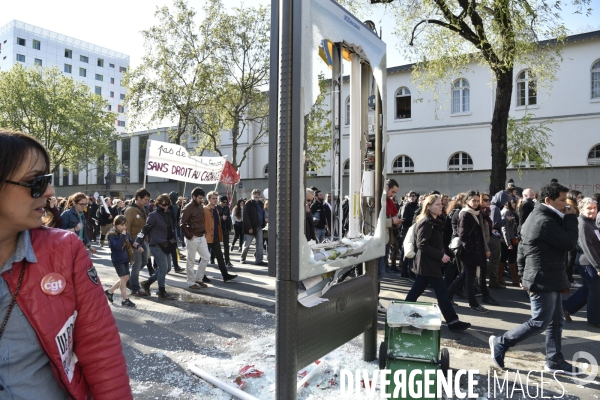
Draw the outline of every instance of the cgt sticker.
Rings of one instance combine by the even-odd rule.
[[[61,364],[70,383],[73,377],[75,364],[76,364],[78,360],[73,349],[73,336],[74,324],[77,317],[77,311],[75,311],[73,315],[69,317],[55,338],[61,358]]]
[[[94,284],[98,285],[99,283],[99,278],[96,270],[94,266],[93,265],[87,270],[87,274],[90,279]]]

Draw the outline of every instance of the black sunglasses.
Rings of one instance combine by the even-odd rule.
[[[33,179],[31,183],[18,182],[9,180],[5,180],[5,182],[20,186],[27,187],[31,188],[31,196],[34,198],[38,198],[46,191],[48,184],[51,184],[53,176],[52,174],[47,174],[45,175],[38,176]]]

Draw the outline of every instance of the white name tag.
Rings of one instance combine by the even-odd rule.
[[[73,336],[74,324],[77,317],[77,311],[75,311],[73,315],[67,319],[64,325],[55,338],[61,358],[61,362],[65,373],[70,383],[73,377],[75,364],[78,362],[77,357],[73,350]]]

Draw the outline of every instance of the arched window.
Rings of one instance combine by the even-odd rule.
[[[349,95],[346,99],[345,104],[345,125],[350,125],[350,97]]]
[[[473,161],[471,157],[467,153],[463,152],[457,152],[450,157],[448,164],[448,171],[460,171],[473,170]]]
[[[414,164],[413,160],[409,157],[405,155],[400,155],[394,159],[392,167],[392,172],[397,173],[410,173],[414,172]]]
[[[348,158],[344,163],[343,166],[343,175],[349,175],[350,171],[350,162]]]
[[[453,84],[452,91],[452,114],[470,112],[470,94],[469,83],[465,78],[461,78],[456,80]]]
[[[517,106],[528,106],[537,104],[537,98],[536,79],[529,69],[521,72],[518,76],[517,81]]]
[[[264,178],[268,178],[269,176],[269,164],[266,164],[263,170],[263,174]]]
[[[600,98],[600,59],[593,64],[591,71],[591,98],[594,99]]]
[[[402,87],[397,90],[396,95],[395,103],[396,107],[396,119],[406,119],[411,118],[411,94],[409,89],[405,87]]]
[[[596,144],[590,151],[587,159],[588,165],[600,165],[600,144]]]

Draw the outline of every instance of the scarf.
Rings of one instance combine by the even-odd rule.
[[[475,210],[470,207],[467,205],[460,211],[463,212],[467,212],[471,214],[474,218],[477,223],[480,224],[479,217],[480,212],[479,210]]]
[[[392,200],[391,198],[387,198],[386,203],[386,216],[389,217],[395,216],[398,214],[398,210],[395,204]]]

